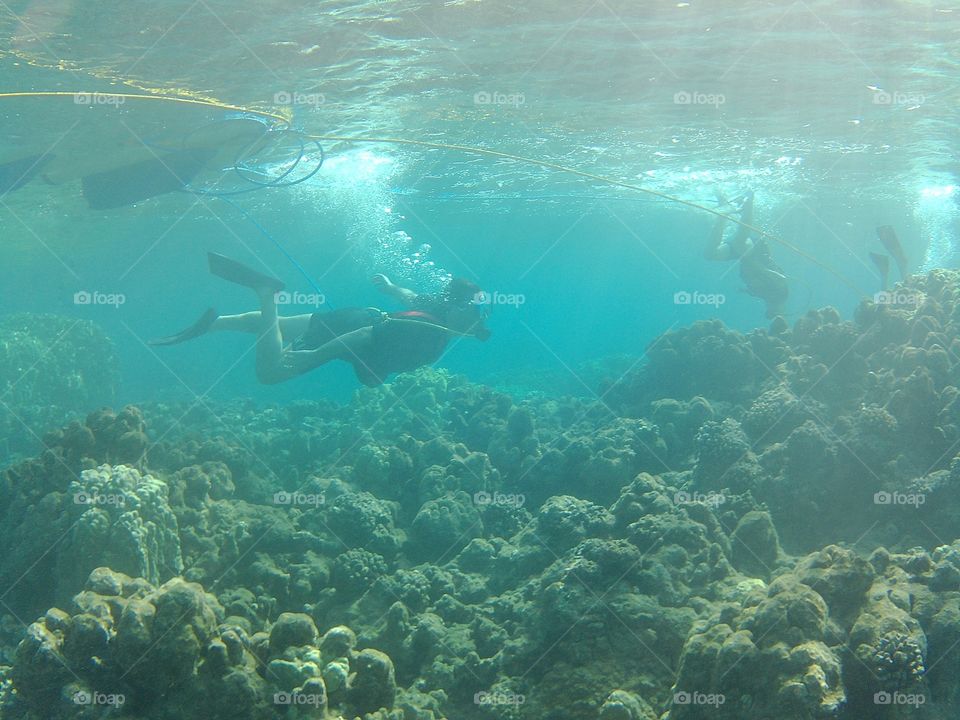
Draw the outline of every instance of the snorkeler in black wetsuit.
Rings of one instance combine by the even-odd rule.
[[[751,230],[747,227],[753,223],[753,191],[747,191],[740,208],[740,219],[744,225],[738,225],[735,234],[727,241],[723,237],[727,222],[726,218],[718,217],[704,253],[706,259],[717,261],[739,260],[739,274],[745,285],[747,293],[764,301],[766,308],[766,318],[773,318],[783,313],[789,290],[786,276],[773,259],[766,241],[758,237],[751,236]],[[720,197],[721,202],[726,203],[725,199]]]
[[[460,335],[486,340],[491,333],[484,325],[484,317],[476,298],[483,296],[479,286],[463,278],[453,278],[440,294],[424,295],[396,285],[383,275],[373,276],[374,284],[385,294],[404,304],[408,310],[389,313],[373,308],[350,308],[280,318],[275,295],[284,288],[282,283],[221,255],[209,253],[211,272],[223,278],[250,287],[258,294],[261,310],[237,315],[218,316],[215,310],[208,310],[194,325],[178,334],[154,341],[154,345],[173,345],[216,331],[239,331],[258,335],[256,354],[257,378],[265,384],[275,384],[299,376],[333,360],[342,360],[351,363],[359,380],[367,386],[380,385],[391,373],[405,372],[433,363],[440,358],[451,336]]]

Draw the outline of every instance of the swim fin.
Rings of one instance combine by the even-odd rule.
[[[178,344],[201,336],[209,332],[209,331],[218,317],[217,310],[210,308],[192,325],[179,333],[166,337],[150,340],[148,344],[154,346],[165,346]]]
[[[908,259],[896,234],[892,226],[888,225],[877,227],[876,231],[878,238],[884,247],[893,258],[898,268],[901,281],[907,280],[907,271]]]
[[[870,252],[869,256],[877,270],[881,280],[881,291],[885,291],[888,289],[889,277],[889,260],[888,256],[872,252]]]
[[[217,253],[208,252],[209,269],[211,273],[228,281],[248,287],[255,290],[270,290],[277,293],[286,287],[282,281],[274,277],[259,272],[237,261]]]

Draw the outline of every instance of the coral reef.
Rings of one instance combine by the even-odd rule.
[[[120,712],[142,718],[201,717],[219,719],[257,720],[281,716],[325,718],[328,710],[352,716],[393,709],[397,696],[393,665],[386,653],[370,648],[356,651],[356,638],[348,627],[332,628],[321,638],[309,615],[282,612],[268,629],[251,633],[247,623],[227,615],[215,597],[198,585],[175,578],[158,587],[102,567],[92,571],[84,590],[73,598],[69,612],[53,607],[29,627],[16,652],[11,675],[15,692],[8,701],[5,716],[27,720],[85,717],[111,717]]]
[[[125,466],[112,467],[105,465],[97,469],[82,471],[79,481],[71,482],[67,492],[73,503],[67,507],[67,519],[71,526],[58,548],[57,579],[67,588],[78,586],[93,568],[103,564],[153,583],[179,574],[183,567],[176,519],[167,502],[167,487],[163,482],[149,475],[143,476],[135,469]]]
[[[119,368],[111,341],[98,326],[91,322],[68,317],[23,313],[0,318],[0,395],[4,399],[0,411],[0,435],[5,453],[17,455],[36,450],[39,438],[50,428],[60,426],[68,416],[85,412],[91,407],[112,402],[119,382]]]
[[[168,502],[168,487],[162,480],[128,466],[103,465],[72,476],[62,462],[46,457],[61,476],[61,492],[54,489],[44,495],[40,488],[27,486],[37,473],[44,473],[44,464],[31,467],[31,474],[18,477],[17,493],[10,485],[5,499],[4,542],[20,551],[6,554],[0,562],[0,575],[13,592],[13,599],[22,597],[32,603],[51,603],[64,601],[77,591],[93,568],[105,565],[155,583],[180,574],[183,569],[178,522]],[[38,571],[50,573],[45,582],[39,582]],[[39,595],[25,595],[32,589],[45,588]],[[10,470],[8,481],[17,474]],[[118,439],[122,447],[126,439]]]
[[[5,718],[107,717],[119,707],[132,718],[275,718],[625,720],[954,717],[960,709],[960,536],[960,272],[934,271],[898,288],[916,301],[902,304],[863,302],[850,322],[830,307],[744,335],[713,321],[667,333],[651,346],[646,364],[612,363],[600,396],[507,395],[441,371],[422,369],[377,388],[362,388],[348,405],[309,401],[264,408],[242,400],[203,407],[155,404],[94,413],[47,434],[40,454],[7,467],[0,483],[0,541],[17,551],[0,556],[6,618],[0,624],[0,655],[12,668],[0,690]],[[15,618],[39,618],[25,632]]]

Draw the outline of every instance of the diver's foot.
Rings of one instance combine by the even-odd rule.
[[[154,346],[165,346],[178,344],[201,336],[208,333],[217,319],[218,315],[216,309],[210,308],[193,325],[177,334],[161,338],[150,340],[148,344]]]
[[[209,252],[208,256],[209,268],[211,273],[228,281],[251,288],[260,295],[274,294],[283,290],[285,286],[283,282],[276,278],[259,272],[237,261],[217,253]]]

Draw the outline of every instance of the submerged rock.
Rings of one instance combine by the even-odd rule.
[[[757,577],[768,578],[778,565],[781,552],[776,529],[768,512],[752,511],[742,517],[731,535],[731,562],[736,569],[747,575]]]
[[[68,488],[68,496],[72,502],[66,506],[73,525],[58,549],[58,582],[66,589],[78,589],[96,566],[105,565],[155,584],[180,573],[183,568],[177,519],[169,505],[167,484],[159,479],[126,466],[104,466],[92,470],[86,470]]]
[[[328,710],[353,716],[392,708],[398,691],[391,658],[376,649],[354,650],[355,634],[344,626],[327,631],[325,650],[318,646],[318,633],[310,616],[284,612],[269,631],[250,636],[241,628],[224,621],[223,607],[199,585],[175,579],[157,587],[101,567],[92,574],[86,589],[75,597],[71,613],[53,609],[32,625],[18,647],[11,675],[16,695],[7,699],[6,714],[26,720],[58,720],[77,717],[78,705],[91,705],[92,717],[109,717],[120,711],[146,720],[176,717],[202,717],[217,720],[268,720],[287,709],[306,713],[304,717],[323,718]],[[339,677],[333,669],[343,667]]]

